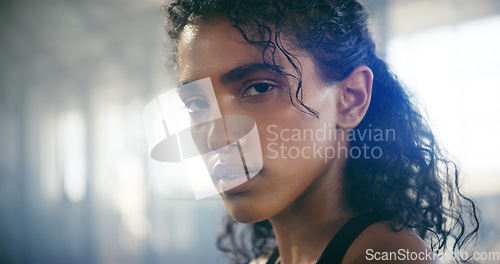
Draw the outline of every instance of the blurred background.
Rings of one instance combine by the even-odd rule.
[[[224,259],[216,250],[215,241],[224,213],[223,203],[217,198],[194,201],[187,182],[179,176],[161,174],[172,165],[155,163],[149,157],[143,130],[142,109],[154,96],[176,85],[165,64],[169,48],[164,43],[164,20],[160,0],[126,1],[69,1],[24,1],[2,0],[0,11],[0,263],[225,263]],[[464,192],[475,198],[483,214],[484,226],[481,232],[479,251],[500,253],[500,137],[500,77],[500,1],[492,0],[421,0],[368,0],[373,19],[373,29],[380,53],[423,105],[439,138],[450,154],[458,160],[462,171]],[[498,263],[484,260],[480,263]]]

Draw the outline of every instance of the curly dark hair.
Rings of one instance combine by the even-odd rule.
[[[220,17],[229,20],[247,42],[262,50],[262,58],[268,67],[278,73],[293,78],[299,82],[295,89],[289,88],[291,101],[300,111],[317,117],[320,113],[303,104],[301,78],[302,67],[292,51],[297,50],[306,51],[311,57],[322,80],[328,84],[346,79],[357,66],[366,65],[371,69],[374,75],[371,102],[365,117],[355,129],[362,131],[369,129],[394,129],[397,133],[397,139],[384,141],[358,140],[349,142],[351,147],[379,147],[384,154],[378,159],[368,157],[348,158],[344,171],[344,197],[353,212],[377,211],[389,218],[396,232],[399,225],[411,228],[423,239],[429,242],[433,250],[441,252],[462,250],[477,237],[479,218],[474,202],[460,193],[457,165],[446,157],[440,149],[428,124],[402,85],[384,62],[376,56],[374,43],[367,27],[367,13],[362,5],[354,0],[178,0],[164,7],[168,18],[167,29],[174,48],[185,25]],[[269,253],[276,245],[272,227],[268,220],[251,224],[241,224],[227,216],[225,228],[217,240],[217,247],[232,256],[235,263],[247,263],[252,259]],[[277,53],[284,55],[295,70],[293,74],[280,71],[274,60]],[[457,262],[467,262],[471,260],[456,259]],[[174,49],[172,62],[176,61]],[[453,245],[451,249],[447,249],[448,245]]]

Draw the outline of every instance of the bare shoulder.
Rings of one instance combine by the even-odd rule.
[[[341,264],[362,263],[421,263],[428,264],[441,263],[436,255],[435,256],[429,246],[423,241],[411,229],[405,228],[398,232],[394,231],[388,222],[380,222],[370,226],[359,235],[348,250]]]

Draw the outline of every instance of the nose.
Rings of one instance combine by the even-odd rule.
[[[222,118],[214,119],[216,120],[211,121],[210,128],[208,132],[207,140],[207,144],[211,151],[217,151],[226,146],[230,144],[229,139],[227,134],[227,130],[225,124],[224,116],[222,114]]]
[[[250,131],[254,124],[254,120],[244,115],[242,115],[241,110],[238,105],[231,96],[219,91],[219,93],[215,92],[216,102],[210,106],[219,108],[217,109],[212,108],[212,113],[220,113],[217,119],[213,116],[214,119],[210,122],[210,127],[207,136],[207,145],[209,149],[216,152],[220,155],[226,152],[233,152],[234,150],[231,146],[236,146],[241,143],[239,140]]]
[[[211,126],[208,133],[207,138],[207,144],[209,148],[213,151],[217,151],[230,144],[230,136],[228,130],[225,116],[234,112],[231,106],[230,97],[225,91],[224,89],[217,89],[221,87],[214,85],[213,83],[214,95],[213,102],[211,105],[211,113],[216,113],[220,116],[212,116]]]
[[[255,126],[255,120],[249,116],[243,115],[223,115],[222,118],[219,118],[211,122],[211,125],[207,137],[207,144],[209,148],[213,151],[221,152],[225,149],[226,150],[229,148],[223,148],[226,146],[237,146],[239,143],[241,147],[245,147],[248,143],[248,136],[251,131]]]

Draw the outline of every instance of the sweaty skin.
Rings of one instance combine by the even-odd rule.
[[[241,222],[253,222],[269,219],[276,235],[282,263],[314,263],[337,231],[354,215],[342,199],[342,170],[346,158],[340,155],[330,159],[305,157],[290,158],[277,156],[269,150],[269,143],[285,144],[288,148],[295,147],[300,150],[309,147],[348,147],[347,141],[340,134],[334,141],[312,140],[283,141],[268,133],[267,127],[272,126],[291,129],[322,129],[327,124],[339,129],[352,129],[362,120],[369,106],[373,76],[371,70],[365,66],[357,67],[348,78],[336,84],[325,84],[318,75],[313,61],[305,52],[296,52],[302,68],[304,103],[319,113],[319,118],[306,114],[295,107],[290,100],[287,79],[266,69],[237,74],[231,78],[225,78],[230,71],[250,65],[262,63],[261,51],[246,42],[238,31],[226,20],[214,19],[207,22],[188,24],[182,32],[178,46],[179,82],[184,83],[210,77],[222,115],[248,115],[256,121],[260,137],[263,160],[263,170],[248,182],[244,191],[228,195],[220,193],[231,217]],[[415,251],[427,249],[426,245],[409,228],[396,233],[383,222],[371,226],[358,237],[345,256],[343,263],[364,263],[367,249],[394,251],[403,246]],[[277,57],[277,64],[286,72],[295,73],[282,54]],[[214,139],[208,138],[210,145],[224,144]],[[288,79],[292,87],[296,86],[294,79]],[[419,261],[418,263],[435,263]]]

